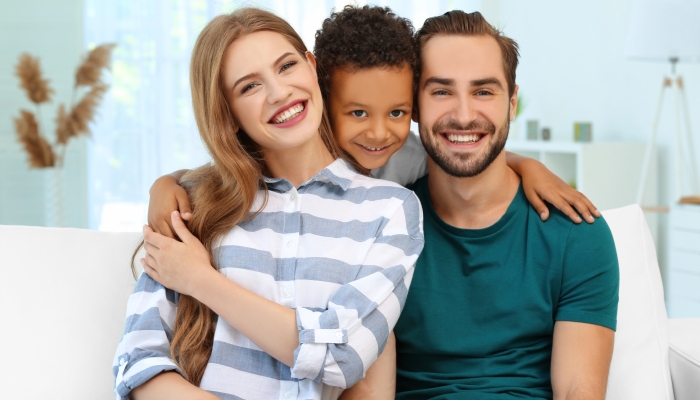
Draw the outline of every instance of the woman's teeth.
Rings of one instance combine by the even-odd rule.
[[[480,135],[476,134],[469,134],[463,135],[450,134],[446,136],[448,137],[447,138],[450,142],[457,143],[475,143],[479,141],[480,137]]]
[[[276,124],[280,124],[292,119],[301,113],[304,109],[304,103],[298,103],[298,104],[288,109],[276,116],[273,121]]]

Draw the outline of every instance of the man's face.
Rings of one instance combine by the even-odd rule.
[[[517,103],[517,85],[512,97],[509,96],[500,47],[494,38],[487,36],[437,35],[427,41],[422,50],[422,71],[418,91],[419,125],[422,142],[432,160],[447,173],[457,177],[473,177],[484,171],[503,150],[508,135],[509,123],[514,117]]]

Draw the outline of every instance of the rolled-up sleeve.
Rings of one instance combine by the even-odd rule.
[[[295,362],[292,368],[292,376],[301,379],[310,379],[329,385],[344,388],[350,387],[363,378],[367,370],[381,353],[405,303],[415,264],[424,244],[422,225],[422,211],[419,201],[413,192],[406,191],[407,196],[385,212],[384,220],[364,260],[363,265],[379,266],[379,270],[342,286],[330,299],[328,309],[321,311],[314,309],[300,308],[296,309],[300,345],[295,352]]]
[[[115,377],[115,393],[117,399],[126,400],[131,390],[146,382],[161,372],[174,370],[184,376],[182,372],[170,357],[170,347],[176,313],[177,294],[159,284],[143,272],[137,281],[134,293],[130,296],[127,307],[127,316],[122,337],[117,349],[113,363],[113,373]]]

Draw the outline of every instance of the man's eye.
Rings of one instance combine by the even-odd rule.
[[[479,90],[476,94],[479,96],[487,96],[491,94],[489,91],[485,90]]]
[[[439,89],[433,92],[434,95],[443,96],[447,95],[449,93],[445,90]]]
[[[286,63],[280,68],[280,72],[282,72],[288,69],[298,63],[295,61],[291,61]]]
[[[366,117],[367,115],[366,111],[362,110],[355,110],[350,113],[356,117],[360,118],[362,117]]]
[[[256,83],[251,83],[242,88],[241,92],[242,94],[245,93],[250,90],[254,88],[259,85]]]
[[[405,113],[405,112],[401,110],[394,110],[389,113],[390,117],[394,118],[398,118],[406,114]]]

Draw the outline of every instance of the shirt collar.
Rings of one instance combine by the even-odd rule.
[[[299,188],[310,184],[317,181],[324,182],[330,182],[337,185],[345,191],[349,188],[353,180],[357,174],[356,170],[346,161],[342,158],[338,158],[315,176],[309,180],[299,185]],[[292,189],[293,185],[287,180],[283,178],[277,178],[263,177],[269,189],[280,192],[286,192]]]

